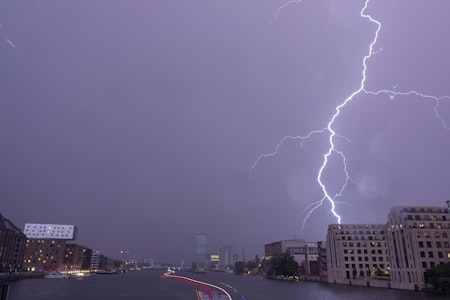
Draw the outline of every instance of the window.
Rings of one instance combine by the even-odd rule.
[[[439,231],[435,231],[434,236],[435,238],[439,238],[440,236],[440,232]]]
[[[420,253],[421,258],[425,258],[425,253],[426,252],[422,251]]]
[[[419,242],[418,244],[421,249],[422,247],[423,249],[424,245],[423,241],[419,241]]]
[[[436,242],[436,247],[439,248],[441,248],[441,242],[439,241]]]
[[[442,236],[443,238],[447,238],[447,232],[442,232]]]
[[[443,258],[443,253],[440,251],[438,251],[438,256],[439,258]]]
[[[444,248],[449,248],[449,244],[446,240],[444,243]]]
[[[422,268],[427,269],[427,262],[422,262]]]
[[[429,251],[428,254],[429,258],[433,258],[434,256],[433,252],[431,251]]]
[[[427,247],[430,248],[432,247],[432,245],[430,241],[427,241]]]
[[[380,256],[378,259],[379,261],[383,261],[383,257]]]

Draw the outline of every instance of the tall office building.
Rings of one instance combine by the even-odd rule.
[[[425,287],[425,283],[424,272],[428,269],[432,268],[439,264],[445,264],[450,262],[450,247],[449,243],[450,231],[450,217],[448,207],[403,206],[391,208],[388,217],[388,229],[387,238],[389,246],[389,256],[391,264],[391,277],[392,287],[396,288],[416,290]]]
[[[196,240],[196,260],[198,267],[199,265],[203,265],[206,263],[207,257],[207,235],[202,233],[197,233]]]

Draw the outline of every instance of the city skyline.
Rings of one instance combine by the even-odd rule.
[[[0,143],[0,184],[1,214],[22,229],[25,223],[74,224],[78,227],[77,242],[99,250],[111,257],[117,257],[123,248],[141,257],[143,252],[160,261],[189,263],[195,259],[195,238],[198,231],[208,233],[208,248],[218,250],[223,245],[232,245],[237,254],[244,250],[249,257],[263,253],[263,244],[295,237],[310,241],[325,240],[328,225],[338,222],[327,201],[313,212],[304,224],[312,205],[324,198],[317,176],[329,144],[327,132],[318,132],[307,139],[288,139],[277,149],[284,136],[303,137],[314,131],[326,128],[338,105],[358,89],[362,78],[363,58],[368,55],[365,85],[367,92],[359,94],[343,108],[333,124],[336,148],[343,153],[330,158],[321,178],[331,196],[339,194],[343,184],[348,183],[341,196],[336,198],[336,211],[345,223],[385,223],[390,207],[405,205],[443,206],[450,197],[448,158],[450,151],[450,98],[432,98],[449,96],[450,59],[449,27],[445,24],[448,2],[402,1],[393,2],[368,1],[366,13],[382,24],[371,53],[367,51],[377,32],[377,25],[360,15],[365,2],[311,1],[274,1],[210,3],[195,1],[121,3],[108,1],[66,3],[50,0],[46,3],[26,1],[26,6],[16,2],[0,2]],[[277,150],[277,154],[257,161],[261,154],[270,154]]]

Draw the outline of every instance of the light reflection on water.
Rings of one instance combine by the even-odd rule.
[[[17,281],[10,284],[8,300],[87,299],[147,299],[163,300],[168,299],[174,300],[179,299],[196,299],[195,287],[189,284],[161,276],[163,270],[154,270],[150,271],[130,272],[125,274],[107,275],[96,275],[82,280],[66,279],[33,279]],[[206,274],[197,274],[182,271],[182,275],[219,285],[224,288],[232,295],[233,299],[259,300],[270,299],[303,299],[336,300],[340,299],[357,300],[379,300],[415,300],[438,299],[449,299],[450,297],[443,295],[436,295],[419,292],[359,286],[352,286],[311,282],[285,282],[269,280],[258,276],[245,277],[222,273],[210,272]]]

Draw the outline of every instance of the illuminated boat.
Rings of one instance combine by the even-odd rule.
[[[65,279],[70,278],[70,275],[64,273],[56,272],[52,272],[44,275],[44,278],[51,279]]]

